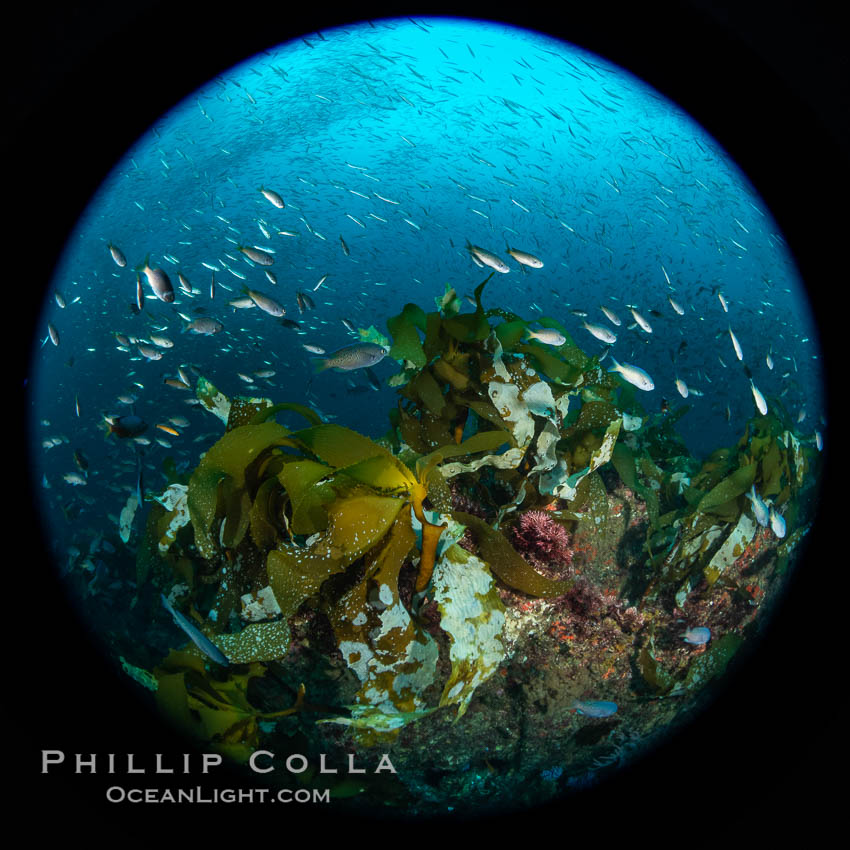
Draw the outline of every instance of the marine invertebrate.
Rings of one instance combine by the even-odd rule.
[[[570,539],[567,530],[546,512],[538,510],[530,510],[521,514],[517,523],[512,530],[512,537],[515,548],[522,554],[534,555],[550,563],[569,564],[573,558],[569,545]]]

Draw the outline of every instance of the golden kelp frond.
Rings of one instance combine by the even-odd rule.
[[[268,410],[271,406],[271,401],[267,399],[257,399],[241,397],[235,397],[231,402],[229,414],[226,425],[226,431],[231,431],[239,427],[253,423],[261,413]],[[265,417],[259,420],[264,421]]]
[[[251,424],[259,424],[266,421],[272,416],[281,411],[292,411],[298,413],[312,425],[317,426],[323,424],[321,417],[311,408],[301,404],[290,402],[285,402],[268,406],[259,410],[251,421]]]
[[[215,749],[238,761],[246,761],[256,748],[259,738],[258,720],[268,716],[257,709],[249,700],[247,695],[249,682],[255,678],[264,676],[267,670],[263,664],[250,663],[246,672],[230,672],[225,680],[212,679],[200,658],[189,653],[172,651],[154,672],[158,685],[155,695],[157,705],[162,712],[186,733],[207,742]],[[303,695],[299,695],[294,707],[275,714],[279,716],[292,713],[298,708]]]
[[[387,533],[403,505],[403,500],[365,494],[350,497],[333,503],[328,510],[328,529],[308,548],[283,545],[268,554],[267,565],[269,580],[284,616],[291,616],[305,599],[314,594],[329,576],[342,570],[370,549]]]
[[[468,527],[474,535],[481,557],[499,579],[510,587],[533,596],[546,597],[558,597],[569,591],[574,583],[570,580],[558,581],[544,577],[528,564],[511,545],[505,536],[479,518],[464,512],[454,511],[451,516],[457,521]]]
[[[382,454],[373,456],[338,471],[342,474],[353,480],[366,485],[385,495],[398,495],[408,493],[415,482],[413,477],[409,470],[394,457]]]
[[[738,469],[715,486],[700,500],[697,509],[702,512],[725,512],[725,506],[732,500],[736,499],[749,490],[755,479],[757,464],[752,463],[744,467]]]
[[[431,473],[437,465],[448,459],[485,451],[493,451],[505,444],[512,442],[508,433],[500,430],[478,432],[458,445],[442,446],[417,461],[417,479],[425,484],[431,477]]]
[[[245,500],[246,471],[264,452],[273,446],[294,445],[287,438],[287,430],[273,422],[254,425],[244,425],[226,433],[213,445],[200,462],[189,482],[187,502],[190,518],[195,531],[196,544],[203,557],[210,558],[218,551],[219,542],[212,528],[214,520],[226,514],[230,545],[247,529],[249,504]]]
[[[422,524],[422,541],[419,572],[416,580],[415,587],[416,593],[424,590],[430,581],[434,568],[438,543],[443,531],[448,524],[434,525],[427,521],[423,515],[416,515]]]
[[[317,487],[318,482],[334,473],[334,469],[324,464],[309,460],[295,460],[286,464],[278,475],[278,479],[288,495],[292,510],[291,525],[293,533],[309,535],[324,529],[327,524],[326,511],[322,508],[336,495],[330,486]]]
[[[350,429],[334,424],[324,424],[292,433],[292,437],[304,448],[320,460],[334,468],[344,468],[371,457],[379,455],[393,457],[389,451],[368,438]]]

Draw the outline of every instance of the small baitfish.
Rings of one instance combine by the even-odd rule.
[[[596,324],[592,324],[587,322],[582,322],[583,327],[597,339],[608,344],[614,344],[617,340],[617,336],[607,328]]]
[[[762,527],[767,527],[769,520],[769,512],[767,506],[756,490],[755,485],[752,485],[750,491],[744,495],[751,502],[753,513],[758,523]]]
[[[694,645],[705,645],[711,638],[711,630],[707,627],[697,627],[686,630],[681,636],[685,642]]]
[[[769,509],[769,520],[771,529],[777,538],[784,538],[786,534],[786,523],[784,517],[775,510],[772,504]]]
[[[506,252],[522,265],[534,268],[542,268],[544,264],[542,260],[533,255],[523,251],[515,249],[512,249],[508,246],[506,246]]]
[[[267,200],[279,209],[285,208],[285,204],[280,194],[270,189],[266,189],[265,187],[261,186],[259,190]]]
[[[611,359],[614,365],[607,370],[610,372],[617,372],[629,383],[644,391],[650,391],[654,389],[654,383],[651,377],[643,370],[636,366],[629,364],[620,364],[612,356]]]
[[[127,263],[125,256],[119,248],[110,242],[107,246],[114,261],[119,267],[125,267]]]
[[[274,262],[274,257],[268,252],[252,246],[246,246],[236,245],[238,250],[256,264],[263,266],[271,266]]]
[[[610,309],[604,306],[600,306],[600,309],[609,320],[616,326],[621,326],[621,321],[619,317]]]
[[[342,348],[330,355],[315,362],[315,372],[321,372],[330,368],[338,370],[347,371],[370,367],[382,360],[387,353],[387,349],[379,345],[371,343],[360,343]]]
[[[733,346],[736,356],[739,361],[743,361],[743,357],[742,350],[740,344],[732,330],[730,325],[728,330]]]
[[[618,708],[617,704],[611,701],[575,700],[569,708],[577,710],[580,714],[591,717],[600,718],[610,716],[617,712]]]
[[[175,296],[172,284],[167,274],[160,268],[154,268],[150,266],[148,254],[143,263],[136,267],[135,271],[145,274],[147,281],[156,297],[165,303],[170,303],[174,301]],[[137,300],[139,300],[140,288],[137,294]],[[139,302],[139,309],[142,310],[142,304]]]
[[[647,333],[653,333],[652,328],[648,321],[634,308],[630,306],[630,310],[636,323],[641,327],[641,329]]]
[[[475,262],[482,267],[486,266],[491,268],[500,273],[508,273],[510,269],[500,258],[491,252],[478,246],[472,245],[467,241],[466,247]]]
[[[197,647],[208,657],[215,662],[225,666],[229,664],[228,660],[220,650],[184,616],[174,609],[167,599],[164,594],[160,594],[163,605],[172,616],[175,622],[188,636]]]
[[[752,379],[750,378],[751,389],[754,401],[759,412],[763,415],[767,415],[768,407],[765,398],[755,385]]]
[[[674,301],[672,297],[668,295],[668,300],[671,306],[678,315],[684,315],[685,311],[678,302]]]
[[[556,346],[565,345],[566,339],[561,333],[554,329],[547,328],[537,331],[527,330],[528,337],[536,340],[547,345]]]

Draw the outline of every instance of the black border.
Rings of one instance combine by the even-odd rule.
[[[23,388],[38,309],[67,234],[113,163],[156,118],[218,71],[289,37],[357,19],[437,13],[494,18],[563,36],[628,68],[685,107],[722,142],[762,194],[786,235],[807,282],[822,336],[832,390],[843,386],[846,266],[843,262],[848,180],[848,78],[835,5],[688,0],[643,3],[486,5],[482,3],[424,4],[357,3],[349,8],[302,9],[247,0],[236,4],[139,0],[131,5],[91,1],[75,4],[49,3],[17,10],[5,34],[3,155],[7,226],[6,329],[16,411],[27,411]],[[594,793],[536,811],[466,827],[478,838],[509,826],[556,826],[565,840],[689,847],[787,838],[791,829],[805,829],[813,839],[835,818],[831,765],[840,763],[844,640],[842,590],[847,557],[838,537],[843,509],[836,465],[841,463],[842,419],[831,409],[833,464],[825,479],[823,508],[802,566],[769,635],[705,716],[641,766]],[[113,807],[101,800],[101,778],[38,775],[39,749],[56,747],[71,752],[183,752],[186,747],[139,707],[133,692],[117,683],[84,632],[56,595],[33,518],[33,506],[16,489],[17,508],[6,514],[5,602],[11,613],[5,656],[7,733],[21,749],[3,763],[6,774],[25,802],[50,813],[38,827],[95,831],[116,817],[125,829],[144,830],[178,818],[188,831],[226,828],[214,807]],[[314,826],[323,838],[349,823],[321,811],[274,813],[280,831],[266,834],[270,840],[292,839],[295,824]],[[5,412],[10,480],[26,483],[26,418]],[[265,819],[262,811],[228,808],[227,824]],[[38,610],[20,604],[21,594],[43,593]],[[435,823],[434,840],[446,841],[449,833]]]

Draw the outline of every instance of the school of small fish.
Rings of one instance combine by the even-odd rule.
[[[191,108],[158,122],[116,167],[114,187],[93,201],[52,282],[36,361],[42,466],[37,470],[56,514],[97,511],[93,487],[104,487],[112,502],[140,489],[143,474],[153,491],[167,456],[181,469],[191,469],[220,432],[192,392],[201,374],[226,393],[301,402],[364,433],[382,436],[395,397],[386,380],[399,368],[371,330],[386,337],[386,321],[411,301],[431,310],[449,282],[466,310],[476,310],[473,289],[492,272],[483,301],[528,319],[527,345],[559,348],[574,341],[637,392],[647,412],[666,411],[675,393],[695,409],[679,425],[726,444],[753,414],[774,411],[775,400],[810,424],[811,443],[824,448],[819,351],[789,252],[776,225],[712,139],[603,61],[556,42],[479,35],[467,22],[396,20],[337,30],[335,34],[271,49],[199,89]],[[784,519],[753,490],[747,495],[759,525],[785,535]],[[611,712],[609,704],[575,706],[592,717]],[[563,330],[535,323],[548,316],[560,322]],[[375,394],[372,405],[355,400],[360,393]]]

